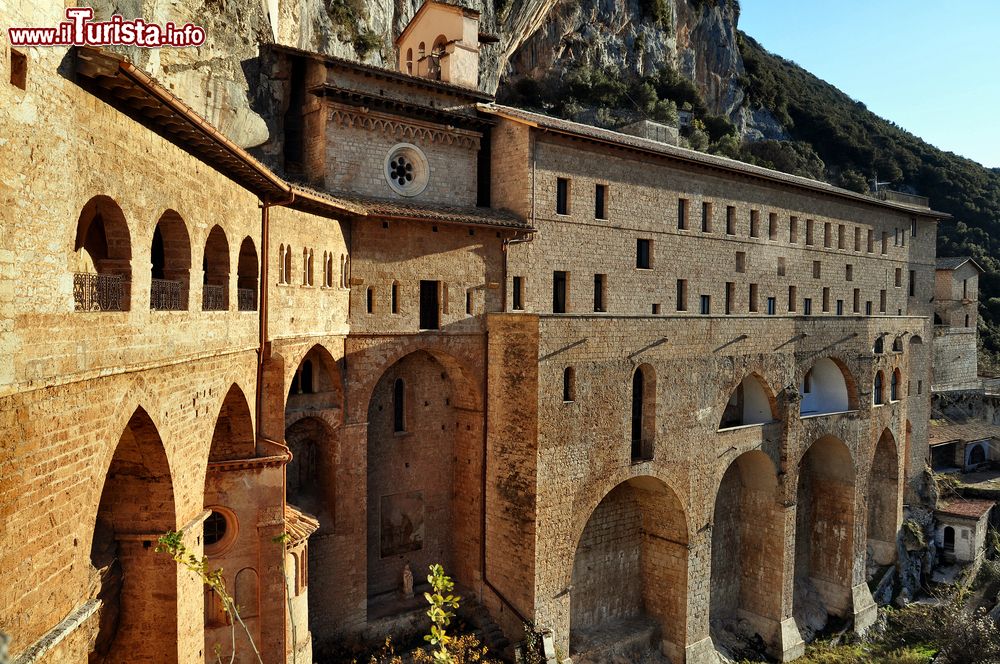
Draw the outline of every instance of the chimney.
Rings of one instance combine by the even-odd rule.
[[[436,0],[426,0],[396,40],[399,71],[411,75],[445,82],[472,89],[478,89],[480,36],[479,31],[479,12],[474,10]]]

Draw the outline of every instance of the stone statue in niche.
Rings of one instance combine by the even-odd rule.
[[[409,564],[408,563],[403,567],[402,580],[402,590],[404,598],[412,598],[414,594],[414,581],[412,572]]]

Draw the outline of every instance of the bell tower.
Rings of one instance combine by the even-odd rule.
[[[437,0],[426,0],[396,40],[398,52],[398,68],[400,72],[474,89],[478,88],[480,39],[479,32],[479,12]]]

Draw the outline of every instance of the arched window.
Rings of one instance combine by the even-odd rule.
[[[883,387],[884,379],[883,371],[878,371],[875,376],[873,390],[873,403],[876,405],[880,405],[884,403]]]
[[[393,282],[391,286],[391,314],[399,314],[399,304],[398,300],[399,292],[399,286],[397,282]]]
[[[890,401],[899,401],[899,388],[901,381],[900,369],[895,369],[891,375],[890,384]]]
[[[405,383],[402,378],[397,378],[394,383],[393,390],[393,423],[394,433],[406,432]]]
[[[258,259],[256,249],[252,239],[248,236],[241,242],[237,270],[237,302],[239,311],[257,311],[258,276]]]
[[[648,460],[653,458],[656,419],[655,406],[655,394],[656,386],[654,369],[649,365],[645,364],[637,368],[632,378],[631,427],[631,458],[632,462]]]
[[[412,75],[413,71],[413,48],[408,48],[406,54],[406,73]]]
[[[184,221],[176,212],[169,210],[161,216],[154,231],[151,248],[151,275],[150,306],[151,310],[186,310],[188,306],[189,277],[191,262],[191,252],[189,236]]]
[[[880,354],[884,353],[884,336],[880,335],[875,341],[873,347],[873,354]]]
[[[806,373],[803,380],[803,394],[812,394],[812,384],[813,370],[809,369]]]
[[[278,283],[283,284],[287,283],[287,276],[285,270],[285,263],[284,259],[285,251],[285,245],[281,244],[279,247],[278,258]]]
[[[565,367],[563,374],[563,402],[571,402],[575,401],[575,369],[571,367]]]
[[[898,336],[893,339],[892,348],[893,352],[903,352],[903,345],[902,336]]]
[[[216,224],[210,231],[205,247],[203,259],[203,311],[225,310],[229,309],[229,280],[230,262],[228,241],[222,228]]]
[[[341,254],[340,259],[340,288],[346,288],[347,283],[346,270],[346,263],[345,256]]]
[[[131,277],[131,251],[129,230],[121,209],[112,199],[106,196],[96,196],[85,205],[78,220],[74,249],[75,257],[73,287],[74,311],[116,311],[129,309]]]
[[[368,314],[373,314],[373,291],[372,287],[368,287],[366,291],[366,310]]]
[[[290,245],[286,245],[283,261],[284,265],[284,283],[291,284],[292,272],[292,249]]]
[[[333,263],[332,261],[333,257],[332,253],[325,252],[324,265],[324,285],[328,288],[332,288],[333,282]]]
[[[302,285],[309,285],[309,251],[307,248],[303,248],[302,278]]]
[[[251,568],[245,568],[238,573],[236,577],[235,590],[235,600],[242,618],[257,616],[259,614],[258,577],[256,571]]]
[[[314,260],[313,251],[311,248],[308,253],[308,285],[313,287],[314,283]]]

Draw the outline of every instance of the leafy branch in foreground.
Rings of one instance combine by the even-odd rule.
[[[259,664],[263,664],[261,657],[250,632],[240,615],[237,607],[233,598],[226,589],[222,568],[210,569],[208,563],[208,558],[203,555],[200,559],[195,555],[190,553],[183,541],[182,533],[175,531],[169,531],[164,535],[159,537],[155,552],[169,554],[175,562],[197,575],[207,587],[213,591],[221,600],[224,612],[236,620],[230,621],[232,641],[232,650],[229,660],[229,664],[234,664],[236,653],[236,640],[235,623],[238,622],[243,628]],[[217,660],[222,664],[222,655],[216,651]]]

